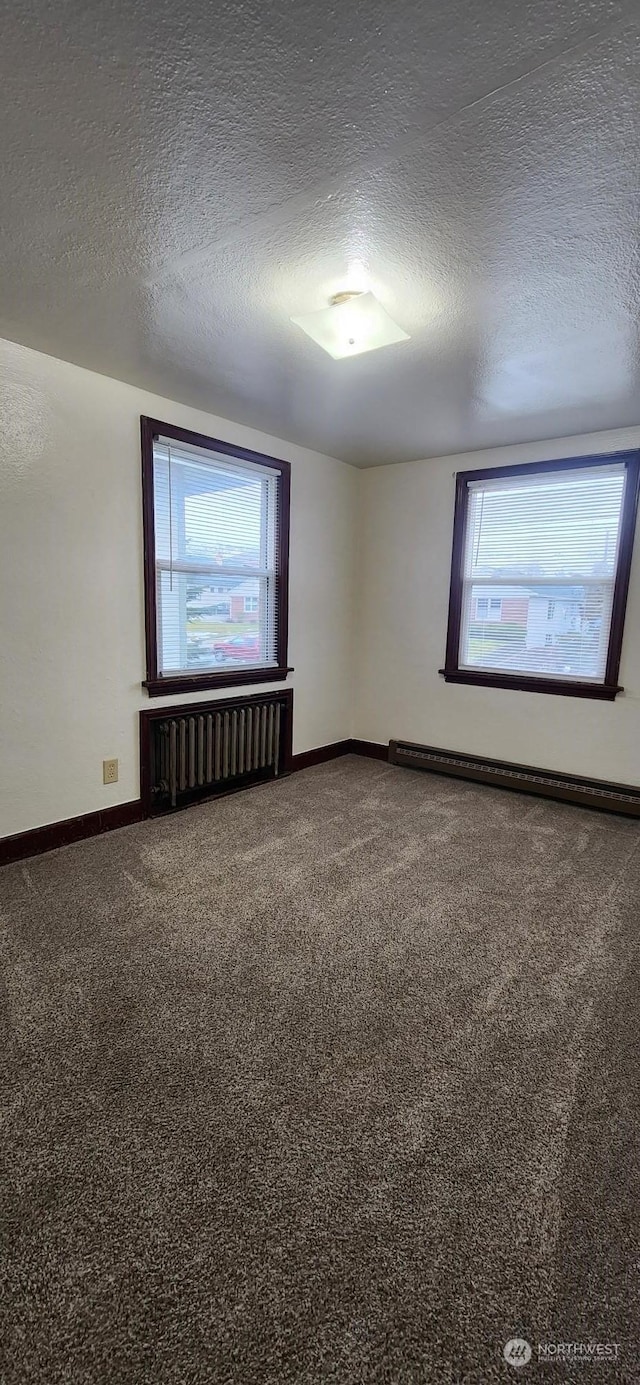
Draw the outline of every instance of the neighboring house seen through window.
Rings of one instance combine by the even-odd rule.
[[[486,597],[476,597],[476,615],[478,620],[486,620],[499,621],[501,617],[502,603],[501,599]]]
[[[289,491],[289,464],[148,419],[142,418],[148,690],[153,696],[168,692],[283,679],[287,673],[287,579]]]
[[[462,473],[457,479],[449,621],[445,674],[446,680],[613,699],[617,691],[624,616],[638,494],[640,453],[622,454]]]

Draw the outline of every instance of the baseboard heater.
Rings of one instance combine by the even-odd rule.
[[[640,817],[640,790],[631,786],[585,779],[512,763],[486,759],[392,739],[389,744],[389,761],[396,765],[459,777],[517,791],[561,800],[606,811]]]
[[[141,774],[143,807],[146,816],[169,811],[217,794],[230,792],[277,776],[288,767],[291,753],[292,691],[285,690],[275,694],[256,695],[140,712]]]

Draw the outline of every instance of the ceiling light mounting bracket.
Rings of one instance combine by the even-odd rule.
[[[329,300],[331,306],[337,306],[360,296],[361,296],[362,290],[346,290],[335,293]]]

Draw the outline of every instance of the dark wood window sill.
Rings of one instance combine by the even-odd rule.
[[[277,667],[269,666],[260,668],[236,668],[191,675],[169,675],[146,679],[142,684],[150,697],[156,697],[223,688],[234,688],[259,683],[282,682],[294,670],[289,667]]]
[[[520,691],[524,691],[602,700],[613,701],[618,694],[624,691],[623,687],[616,685],[596,684],[564,679],[539,678],[508,674],[443,668],[438,671],[447,682]]]

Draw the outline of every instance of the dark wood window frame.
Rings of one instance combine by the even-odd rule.
[[[439,672],[447,682],[612,701],[623,689],[618,682],[624,624],[637,512],[640,480],[640,452],[635,450],[462,472],[457,474],[455,502],[448,625],[445,665]],[[615,577],[608,649],[604,681],[600,683],[496,671],[472,670],[459,667],[459,651],[462,613],[464,548],[470,482],[491,478],[540,474],[580,469],[603,467],[615,463],[624,463],[627,472],[621,519],[619,551]]]
[[[288,642],[288,587],[290,508],[290,463],[151,418],[142,415],[141,422],[145,612],[147,675],[143,685],[151,697],[283,681],[292,670],[287,664]],[[278,530],[277,539],[277,602],[276,665],[208,671],[196,674],[171,673],[163,676],[158,667],[157,632],[153,449],[155,440],[160,437],[280,471]]]

